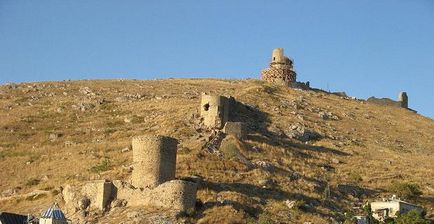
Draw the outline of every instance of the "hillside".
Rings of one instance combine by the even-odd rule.
[[[58,197],[63,185],[98,179],[128,179],[131,175],[132,152],[129,148],[132,137],[145,134],[167,135],[179,139],[176,177],[196,176],[201,179],[198,194],[197,211],[189,217],[176,216],[169,211],[124,207],[103,214],[93,213],[89,215],[89,221],[104,223],[126,220],[130,222],[150,222],[161,214],[160,219],[176,219],[180,222],[219,223],[242,223],[248,220],[272,220],[279,223],[331,223],[335,220],[342,220],[345,212],[362,213],[356,208],[364,203],[396,193],[390,189],[393,184],[408,182],[418,184],[423,195],[408,200],[424,206],[430,218],[434,218],[434,120],[401,108],[382,106],[319,91],[304,91],[275,86],[256,80],[177,79],[141,81],[136,80],[72,81],[12,84],[0,86],[0,193],[0,211],[40,214]],[[202,149],[210,132],[198,127],[201,92],[232,96],[247,109],[238,111],[239,117],[249,125],[250,133],[244,141],[228,137],[224,159]],[[305,138],[294,136],[294,130],[304,129],[314,134]],[[297,205],[291,208],[286,205],[294,201]],[[27,194],[41,189],[40,194]]]

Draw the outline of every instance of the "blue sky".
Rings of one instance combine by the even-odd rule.
[[[299,81],[310,81],[312,86],[333,91],[345,91],[349,95],[364,98],[371,96],[397,98],[399,92],[406,90],[409,96],[409,105],[423,115],[434,118],[434,0],[364,0],[360,1],[336,0],[321,1],[305,0],[290,1],[276,0],[271,1],[261,0],[240,1],[226,0],[193,1],[189,0],[176,1],[162,0],[154,1],[64,0],[50,1],[0,0],[0,83],[74,79],[101,79],[124,78],[146,79],[178,77],[253,78],[259,78],[260,70],[268,66],[272,48],[283,47],[287,55],[293,58]]]

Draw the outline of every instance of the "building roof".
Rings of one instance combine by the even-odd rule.
[[[10,213],[6,212],[0,212],[0,223],[5,224],[22,224],[26,223],[27,219],[27,216],[23,215]]]
[[[56,219],[66,219],[64,214],[60,208],[58,207],[57,203],[54,203],[49,209],[43,213],[42,214],[41,218]]]
[[[393,197],[389,199],[383,199],[383,201],[376,201],[371,203],[371,204],[380,203],[380,204],[383,203],[392,203],[405,204],[415,207],[422,208],[421,206],[407,202],[395,197]]]

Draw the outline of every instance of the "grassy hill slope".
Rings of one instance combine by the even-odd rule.
[[[326,223],[342,219],[345,212],[361,213],[356,207],[365,202],[396,193],[393,188],[403,183],[414,183],[418,185],[423,195],[408,199],[424,206],[430,217],[434,217],[434,121],[405,109],[375,105],[362,100],[354,100],[319,91],[303,91],[270,85],[258,80],[171,79],[167,80],[138,81],[134,80],[74,81],[13,84],[0,86],[0,191],[4,197],[0,199],[0,210],[36,214],[47,208],[59,194],[62,185],[96,179],[127,179],[131,176],[132,150],[127,150],[134,135],[155,134],[168,135],[179,139],[177,177],[196,176],[202,178],[198,196],[201,202],[195,214],[190,217],[178,219],[190,222],[214,223],[230,222],[237,223],[252,220],[301,223],[306,220],[315,223]],[[247,139],[241,141],[233,138],[227,138],[221,149],[226,153],[224,158],[205,152],[202,148],[210,133],[198,126],[198,112],[201,92],[232,96],[245,108],[237,112],[239,120],[247,122],[251,130]],[[105,222],[121,217],[131,218],[127,212],[135,208],[123,208],[122,211],[103,214],[94,214],[94,221]],[[319,138],[306,141],[291,135],[300,127],[313,133],[319,134]],[[37,195],[27,194],[36,190],[45,191]],[[286,205],[296,203],[293,207]]]

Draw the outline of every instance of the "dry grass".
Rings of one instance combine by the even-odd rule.
[[[268,84],[255,80],[227,80],[172,79],[168,80],[139,81],[119,80],[31,83],[21,84],[15,89],[0,85],[0,192],[9,189],[18,189],[18,194],[25,193],[48,186],[55,187],[92,179],[107,179],[129,178],[129,174],[123,167],[131,165],[131,151],[121,154],[121,149],[128,147],[132,136],[148,133],[167,135],[180,139],[177,176],[181,177],[196,175],[203,176],[204,182],[197,195],[203,204],[190,220],[204,223],[235,223],[244,222],[248,219],[258,221],[266,218],[278,222],[304,222],[325,223],[330,222],[330,217],[342,218],[345,211],[351,211],[354,203],[369,201],[379,196],[395,193],[388,188],[393,181],[417,183],[422,193],[415,201],[425,206],[431,216],[433,207],[434,171],[434,121],[403,109],[374,105],[363,101],[342,99],[338,96],[322,92],[294,90]],[[261,168],[251,169],[241,162],[230,157],[223,159],[201,152],[204,140],[192,125],[198,110],[201,91],[234,96],[237,101],[257,108],[257,112],[241,118],[256,125],[246,140],[234,143],[226,149],[235,154],[240,153],[251,161],[264,161],[271,165],[268,169]],[[24,213],[38,213],[50,205],[53,195],[31,200],[11,200],[0,204],[0,210]],[[274,129],[287,130],[294,124],[300,124],[321,134],[322,138],[307,144],[290,139],[271,135],[268,130]],[[365,194],[359,198],[337,192],[337,185],[343,183],[353,183],[374,194]],[[294,210],[286,207],[285,200],[295,200],[306,204],[305,209]],[[340,118],[337,120],[323,120],[317,115],[321,111],[329,111]],[[94,103],[94,108],[83,111],[72,107],[82,102]],[[26,185],[31,180],[40,180],[44,175],[49,177],[42,183]],[[330,186],[330,196],[328,200],[323,200],[325,187]],[[87,86],[94,94],[87,95],[79,90]],[[48,139],[51,133],[61,133],[59,138],[52,140]],[[225,203],[218,202],[217,198],[225,198]],[[109,158],[110,163],[104,164],[105,158]],[[141,98],[130,97],[138,94]]]

